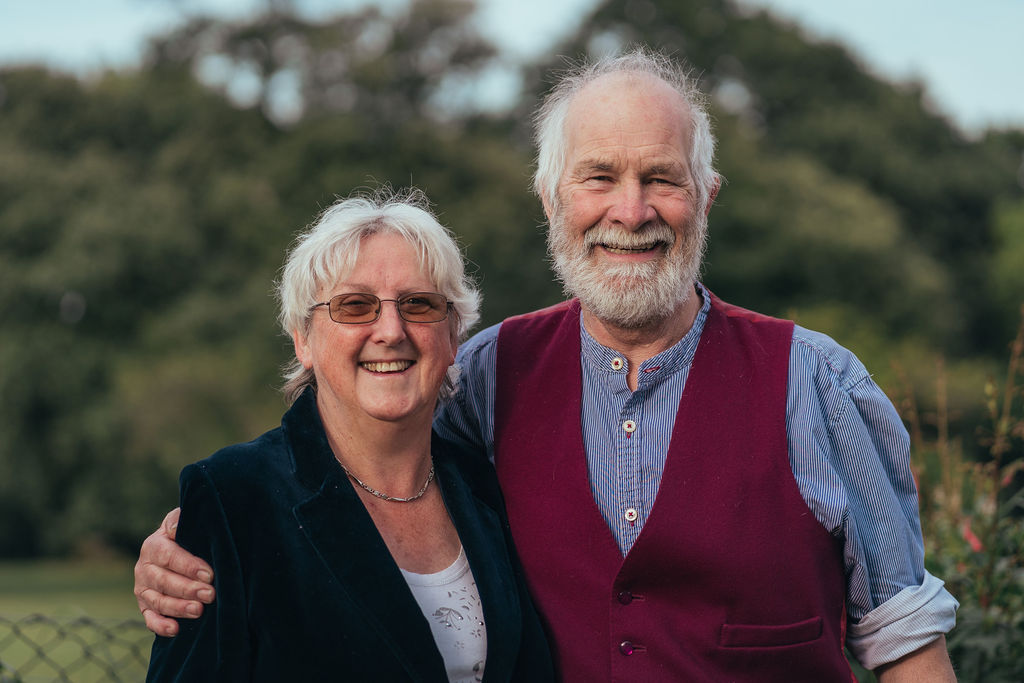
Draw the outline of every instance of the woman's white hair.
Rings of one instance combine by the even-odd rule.
[[[480,293],[466,272],[462,254],[451,232],[439,223],[431,211],[426,196],[416,188],[396,193],[386,188],[371,194],[362,194],[339,200],[323,212],[309,228],[300,234],[287,256],[277,288],[280,305],[279,323],[289,337],[296,330],[308,333],[312,315],[310,307],[317,303],[321,292],[349,274],[355,268],[361,241],[371,235],[383,233],[397,234],[418,248],[421,263],[439,292],[446,296],[453,306],[448,322],[454,338],[461,341],[479,318]],[[285,366],[283,391],[289,405],[308,387],[316,387],[315,375],[296,358]],[[458,367],[451,366],[441,390],[441,399],[453,393],[458,377]]]
[[[639,47],[623,55],[603,58],[593,63],[582,63],[571,66],[561,77],[543,101],[534,118],[536,143],[538,152],[533,188],[537,195],[555,212],[559,207],[558,186],[564,172],[568,154],[566,124],[570,105],[577,94],[590,83],[603,76],[611,74],[646,74],[662,80],[679,93],[688,106],[688,118],[691,129],[689,162],[696,186],[699,211],[705,214],[720,176],[713,167],[715,143],[703,93],[699,91],[695,81],[673,59]]]

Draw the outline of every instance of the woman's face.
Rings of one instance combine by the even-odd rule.
[[[394,302],[383,302],[379,320],[368,324],[338,324],[331,319],[327,307],[315,308],[308,332],[293,332],[297,359],[315,372],[318,389],[318,405],[325,424],[343,425],[364,424],[366,419],[390,422],[415,422],[417,418],[430,424],[441,384],[449,366],[453,364],[457,347],[452,316],[441,322],[431,323],[408,322],[401,318]],[[417,249],[398,234],[382,233],[363,238],[354,270],[343,279],[319,292],[319,301],[326,301],[336,294],[359,292],[373,294],[382,299],[396,299],[408,293],[438,291],[420,264]]]

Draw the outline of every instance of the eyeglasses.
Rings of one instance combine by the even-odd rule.
[[[327,306],[331,318],[334,322],[344,324],[368,324],[377,321],[380,316],[383,302],[394,302],[401,318],[405,321],[419,323],[435,323],[445,320],[452,305],[443,294],[431,292],[416,292],[401,296],[397,299],[381,299],[373,294],[361,293],[349,293],[333,296],[329,301],[316,304],[310,307],[310,311],[322,306]]]

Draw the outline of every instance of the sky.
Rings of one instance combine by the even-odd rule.
[[[854,3],[837,0],[739,0],[742,5],[765,8],[802,26],[807,36],[837,40],[847,45],[863,64],[876,74],[895,81],[921,80],[936,109],[951,116],[965,132],[975,133],[990,125],[1024,127],[1024,0],[860,0]],[[0,0],[0,64],[38,62],[85,75],[106,68],[125,68],[140,59],[146,36],[164,32],[181,21],[184,12],[200,9],[237,17],[258,3],[254,0]],[[543,53],[571,32],[598,0],[478,0],[480,29],[512,57],[529,58]],[[305,0],[311,11],[322,12],[367,4],[369,0]],[[493,98],[515,98],[515,82],[497,77],[490,86]],[[401,0],[377,0],[378,4],[395,6]]]

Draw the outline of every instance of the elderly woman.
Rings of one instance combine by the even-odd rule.
[[[551,679],[551,661],[539,622],[517,569],[496,483],[483,458],[463,456],[431,436],[431,421],[440,394],[451,390],[457,342],[477,319],[478,295],[464,273],[462,256],[450,235],[427,210],[421,193],[400,198],[351,198],[332,205],[299,240],[288,256],[279,288],[282,326],[294,341],[295,357],[284,390],[290,406],[279,427],[248,443],[230,446],[182,471],[179,542],[213,566],[217,599],[196,622],[183,620],[177,638],[156,638],[148,680],[286,681],[357,680],[487,681]]]

